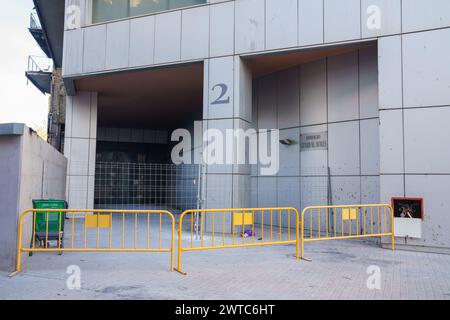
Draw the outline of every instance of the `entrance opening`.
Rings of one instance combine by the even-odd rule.
[[[203,63],[192,64],[108,75],[78,80],[76,83],[78,90],[98,92],[98,109],[95,188],[94,202],[95,208],[124,209],[162,209],[179,212],[188,208],[196,208],[198,203],[198,191],[200,187],[201,166],[189,164],[173,165],[171,159],[172,144],[170,137],[172,131],[178,128],[193,130],[195,120],[202,120],[203,100]]]

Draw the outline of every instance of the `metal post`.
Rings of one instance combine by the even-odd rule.
[[[201,209],[201,201],[202,175],[202,166],[200,163],[198,166],[197,189],[197,210]],[[199,213],[197,212],[195,212],[195,228],[194,226],[195,232],[195,239],[198,240],[199,240],[199,227],[198,229],[199,223]]]

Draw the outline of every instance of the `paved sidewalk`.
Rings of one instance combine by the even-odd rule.
[[[397,251],[393,252],[363,241],[337,241],[306,244],[306,255],[312,262],[296,261],[294,257],[295,247],[291,245],[183,253],[183,265],[187,276],[169,272],[169,255],[165,253],[140,254],[80,253],[66,253],[62,255],[42,253],[36,254],[26,262],[25,271],[10,279],[5,272],[0,274],[0,299],[7,299],[450,299],[450,255]],[[69,290],[66,286],[66,268],[70,265],[77,265],[82,269],[82,290]],[[367,268],[373,264],[381,269],[381,290],[371,290],[367,289]]]

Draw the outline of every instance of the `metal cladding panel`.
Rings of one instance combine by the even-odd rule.
[[[332,201],[333,204],[361,204],[361,181],[360,177],[347,177],[343,176],[341,177],[335,176],[331,177],[331,181]]]
[[[379,175],[380,171],[380,149],[379,126],[380,126],[378,117],[377,119],[361,120],[360,124],[361,148],[361,175]]]
[[[380,175],[380,203],[390,203],[392,197],[404,197],[404,175]]]
[[[174,12],[164,13],[156,16],[155,39],[155,63],[161,63],[174,62],[180,60],[181,50],[181,11],[172,11]]]
[[[380,200],[380,177],[378,176],[364,176],[362,177],[361,178],[361,203],[364,204],[368,204],[381,203]]]
[[[227,174],[224,175],[220,174],[212,174],[214,175],[206,174],[206,208],[229,208],[232,204],[233,199],[232,195],[233,189],[233,175]]]
[[[332,42],[356,39],[360,38],[361,34],[360,0],[342,0],[338,1],[334,0],[324,0],[324,10],[325,42]]]
[[[181,60],[188,60],[208,57],[209,53],[209,7],[206,6],[202,7],[184,10],[182,16],[181,54]]]
[[[401,0],[361,0],[361,19],[362,37],[364,38],[401,33]],[[379,19],[379,24],[377,24],[377,20],[373,19]]]
[[[448,197],[448,187],[450,184],[450,175],[406,175],[405,179],[406,185],[406,197],[417,197],[424,198],[424,222],[422,225],[422,239],[418,240],[419,244],[430,246],[447,247],[450,242],[450,235],[447,231],[447,227],[450,223],[450,216],[446,212],[446,208],[450,208],[450,197]]]
[[[401,36],[394,36],[382,38],[378,41],[378,72],[379,94],[379,108],[382,109],[401,108],[403,106],[402,85],[402,49]]]
[[[315,175],[326,174],[328,173],[323,171],[328,167],[328,149],[316,150],[308,150],[308,151],[300,149],[301,176],[310,176]],[[327,131],[327,125],[314,125],[312,126],[302,127],[300,132],[302,135],[309,134],[313,134],[322,133]]]
[[[130,21],[127,20],[123,21],[107,24],[106,58],[106,69],[117,69],[124,68],[128,67],[129,63],[129,55],[130,33]]]
[[[294,144],[288,146],[284,145],[280,145],[279,154],[279,164],[280,166],[278,174],[280,176],[300,176],[300,142],[299,144],[300,136],[300,128],[293,128],[286,130],[280,130],[280,140],[287,139],[294,141]]]
[[[298,41],[298,0],[266,0],[266,49],[272,49],[297,46]]]
[[[63,71],[63,75],[76,74],[82,73],[83,61],[83,40],[84,30],[80,28],[64,32],[64,38]]]
[[[83,66],[83,72],[93,72],[105,70],[106,39],[106,25],[98,25],[88,28],[84,29],[84,43]]]
[[[403,0],[402,5],[402,10],[403,32],[411,32],[446,27],[450,27],[450,2],[447,0],[435,0],[431,1],[427,0]]]
[[[70,176],[74,175],[79,176],[88,176],[89,143],[89,139],[71,138],[71,146],[69,162],[68,175]]]
[[[235,2],[228,2],[210,6],[210,56],[219,56],[233,54],[234,52],[234,18]]]
[[[207,118],[209,119],[232,118],[234,111],[234,101],[235,103],[234,94],[234,57],[224,57],[220,58],[210,59],[208,63],[209,68],[208,73],[208,95],[209,99],[208,104]]]
[[[450,41],[444,41],[450,39],[450,29],[445,29],[405,35],[403,37],[403,72],[404,94],[404,107],[421,107],[450,105]]]
[[[207,136],[208,141],[215,141],[216,145],[220,148],[221,139],[225,146],[226,132],[227,129],[233,129],[234,123],[233,119],[220,119],[218,120],[207,120],[207,126],[208,132]],[[208,165],[207,169],[209,174],[233,174],[233,164],[226,164],[226,156],[225,151],[220,154],[219,152],[211,153],[206,149],[203,156],[207,161]],[[227,146],[235,148],[235,143],[231,143]],[[216,132],[221,134],[222,139],[216,136]],[[215,163],[214,159],[218,160],[219,163]]]
[[[360,175],[360,151],[359,147],[360,143],[359,130],[359,121],[354,121],[350,122],[336,123],[329,124],[329,167],[330,165],[332,175]]]
[[[258,207],[276,207],[277,205],[277,177],[260,177],[258,181]]]
[[[141,17],[143,18],[132,19],[130,22],[130,38],[129,61],[131,67],[136,66],[149,65],[153,64],[154,60],[155,31],[155,17],[153,16]]]
[[[71,119],[73,124],[72,128],[71,137],[76,138],[89,138],[90,136],[91,98],[91,92],[79,92],[76,96],[68,98],[72,100],[72,106],[73,110]]]
[[[403,119],[402,110],[382,110],[380,113],[380,170],[381,174],[399,174],[403,172],[403,156],[404,158],[403,149]]]
[[[330,122],[351,120],[358,119],[359,115],[359,100],[358,89],[359,85],[358,68],[358,52],[357,51],[347,54],[328,58],[328,117]]]
[[[277,188],[278,192],[277,199],[277,206],[282,207],[293,207],[300,211],[300,205],[301,207],[300,200],[301,200],[300,193],[301,195],[300,186],[300,177],[280,177],[276,179],[278,184]],[[291,218],[291,226],[295,226],[295,220],[293,215]],[[282,217],[285,226],[287,223],[287,216]]]
[[[277,79],[278,112],[278,128],[287,128],[298,127],[300,124],[299,106],[300,96],[300,75],[299,68],[292,68],[287,70],[286,70],[279,73]]]
[[[300,82],[301,88],[300,99],[301,97],[300,108],[300,119],[301,125],[310,125],[326,123],[327,121],[327,63],[326,58],[318,61],[305,64],[301,66],[301,80]]]
[[[242,119],[250,123],[252,120],[252,85],[253,81],[252,76],[252,72],[250,68],[246,62],[236,55],[234,58],[234,93],[235,97],[234,110],[234,117]]]
[[[378,54],[376,46],[360,50],[359,61],[359,89],[360,111],[360,118],[369,118],[378,117],[379,115],[378,92],[379,94],[378,85],[378,65],[377,58]]]
[[[299,38],[299,45],[310,45],[323,43],[324,39],[324,28],[323,21],[324,17],[323,13],[323,0],[299,0],[298,5],[298,12],[299,20],[298,24],[299,32],[298,30]]]
[[[235,2],[235,49],[236,53],[260,51],[265,49],[265,1],[257,0],[241,0]]]
[[[259,103],[258,110],[258,123],[259,129],[267,129],[276,128],[277,124],[277,101],[276,90],[273,89],[276,88],[276,75],[271,75],[266,77],[259,80],[259,94],[258,99]]]
[[[450,106],[434,108],[409,109],[404,111],[405,131],[404,129],[405,153],[405,169],[406,173],[417,174],[450,174],[450,149],[447,147],[450,146],[450,127],[447,122],[450,118]]]
[[[251,179],[249,175],[233,175],[233,182],[232,186],[233,190],[232,192],[233,196],[232,207],[237,208],[249,208],[251,201],[251,196],[249,191],[251,183]]]

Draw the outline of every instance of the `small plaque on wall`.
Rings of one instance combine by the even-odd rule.
[[[327,150],[328,148],[328,132],[324,131],[326,132],[311,133],[305,134],[301,134],[300,141],[300,147],[302,152],[306,151],[323,150]]]

